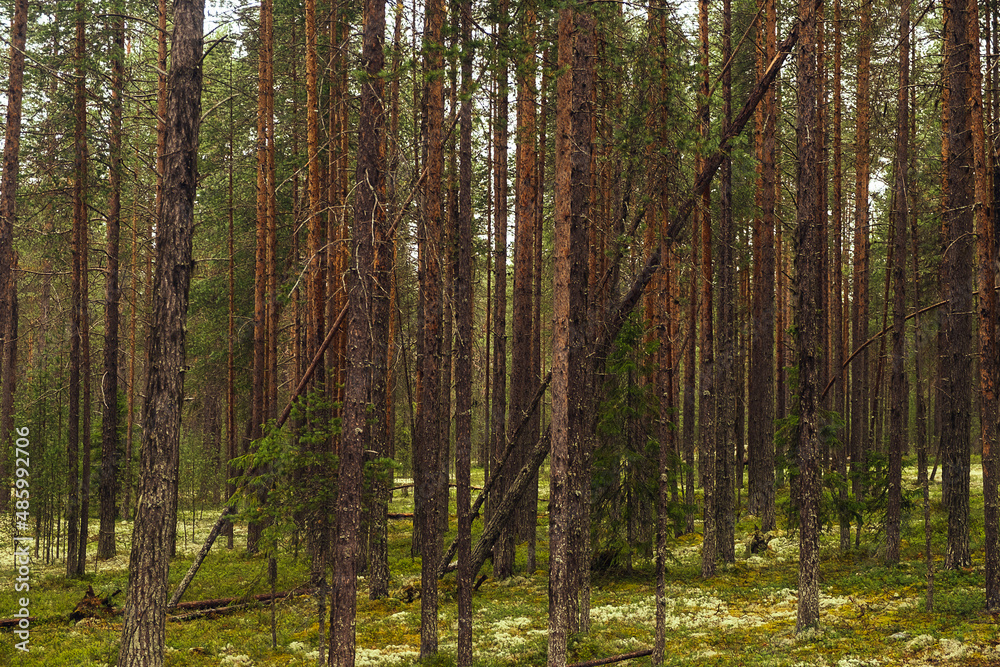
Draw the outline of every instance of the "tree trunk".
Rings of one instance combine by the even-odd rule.
[[[585,470],[583,466],[592,415],[588,414],[587,375],[589,344],[587,333],[588,237],[590,172],[592,141],[594,26],[593,17],[564,8],[560,13],[558,29],[559,69],[556,133],[556,232],[554,305],[552,446],[551,461],[549,626],[548,663],[549,667],[563,667],[566,663],[567,638],[578,618],[581,556],[576,547],[582,543],[579,533],[589,529],[580,523],[584,514],[579,490]]]
[[[472,606],[473,576],[471,569],[471,492],[473,332],[474,310],[473,291],[472,220],[472,106],[474,46],[472,40],[472,0],[467,0],[459,5],[461,45],[462,101],[459,114],[460,132],[459,210],[457,235],[458,239],[458,258],[456,270],[456,313],[458,340],[456,351],[456,469],[458,528],[458,620],[457,663],[459,667],[471,667],[473,660]]]
[[[795,245],[795,288],[797,355],[799,374],[797,398],[799,417],[797,440],[799,466],[797,496],[799,515],[799,593],[796,631],[800,632],[819,622],[819,506],[821,498],[820,402],[823,331],[820,318],[822,279],[821,253],[824,242],[817,200],[820,195],[817,145],[812,133],[818,122],[818,73],[815,12],[810,10],[811,0],[801,0],[799,11],[801,37],[797,54],[797,183]]]
[[[422,286],[423,338],[421,413],[416,436],[422,459],[420,463],[423,470],[417,490],[420,501],[416,522],[420,524],[421,568],[421,637],[420,658],[427,659],[438,651],[437,609],[438,605],[437,568],[442,552],[440,524],[440,512],[447,511],[446,498],[441,497],[437,474],[440,464],[440,347],[442,311],[441,284],[442,187],[443,155],[443,81],[437,73],[443,69],[443,27],[445,12],[444,0],[432,0],[427,3],[424,70],[426,79],[427,135],[427,178],[425,182],[425,196],[426,208],[423,249],[424,265]]]
[[[496,198],[494,213],[494,270],[492,327],[493,349],[493,371],[491,429],[491,466],[495,466],[506,448],[507,354],[506,315],[507,305],[507,247],[508,205],[508,126],[509,108],[508,61],[506,55],[500,54],[496,74],[497,97],[494,139],[495,160],[494,167],[494,183]],[[509,0],[500,0],[499,32],[501,44],[507,44],[509,29],[508,20]],[[513,555],[505,556],[501,550],[510,545],[500,544],[493,557],[500,564],[498,575],[503,576],[504,562],[513,564]],[[509,486],[509,479],[503,476],[500,480],[501,488]]]
[[[13,433],[13,401],[15,386],[15,374],[14,353],[16,324],[14,316],[16,295],[15,257],[13,246],[13,232],[16,215],[16,198],[19,175],[19,161],[28,5],[27,0],[19,0],[15,3],[10,35],[11,48],[2,172],[0,183],[0,338],[0,364],[0,380],[3,384],[2,408],[0,408],[0,444],[7,448]],[[7,485],[9,478],[7,457],[0,457],[0,483]],[[0,511],[6,512],[9,505],[9,494],[3,492],[0,496]]]
[[[738,358],[736,349],[738,326],[736,314],[736,282],[734,253],[735,239],[732,198],[732,159],[727,156],[721,167],[720,202],[720,248],[719,252],[720,300],[718,311],[718,359],[715,385],[718,389],[717,416],[717,431],[715,448],[716,556],[728,563],[735,562],[735,504],[734,455],[736,436],[736,403],[739,384],[736,369]],[[728,63],[732,55],[731,36],[731,0],[723,0],[723,62]],[[732,122],[731,103],[732,84],[731,69],[727,66],[723,73],[723,118],[727,126]]]
[[[855,176],[855,192],[853,306],[854,328],[852,345],[856,349],[868,339],[868,296],[869,268],[868,264],[869,186],[871,163],[870,146],[870,65],[872,39],[871,2],[864,2],[859,9],[858,40],[857,93]],[[851,368],[851,471],[855,501],[861,501],[865,495],[864,481],[869,443],[868,424],[869,416],[869,353],[866,348],[853,362]],[[857,539],[860,540],[860,525]]]
[[[972,374],[971,357],[972,296],[974,176],[968,100],[971,93],[970,64],[972,47],[970,34],[974,11],[968,0],[949,0],[944,4],[945,26],[945,74],[948,78],[947,120],[948,124],[948,151],[945,169],[948,183],[943,223],[948,230],[942,262],[942,300],[948,301],[943,316],[942,379],[942,414],[941,437],[943,460],[942,478],[947,481],[948,545],[946,567],[954,569],[970,566],[969,535],[969,510],[971,399]]]
[[[983,476],[985,549],[985,576],[986,610],[992,611],[1000,610],[1000,548],[998,494],[998,458],[1000,450],[997,446],[997,386],[1000,369],[996,336],[998,308],[996,287],[997,281],[997,256],[996,233],[987,159],[982,87],[982,71],[979,40],[978,4],[970,3],[967,10],[972,47],[970,55],[970,119],[975,171],[975,202],[976,260],[979,287],[978,308],[978,325],[980,388],[980,416]]]
[[[185,327],[192,268],[192,241],[197,170],[198,136],[201,112],[203,25],[204,6],[202,0],[175,0],[174,19],[163,180],[164,192],[162,213],[158,222],[156,276],[152,287],[154,308],[152,315],[148,372],[143,413],[143,435],[139,497],[129,566],[130,578],[124,615],[119,662],[123,667],[158,667],[163,664],[165,615],[169,565],[165,540],[168,503],[176,478],[172,455],[179,443],[185,357]]]
[[[774,233],[775,211],[775,171],[776,119],[774,90],[769,90],[765,95],[763,108],[758,111],[760,118],[757,143],[759,169],[757,191],[759,215],[755,216],[752,236],[753,248],[753,299],[751,307],[751,339],[748,411],[752,417],[748,423],[748,511],[759,516],[761,530],[766,532],[775,529],[774,392],[775,252]],[[763,0],[767,18],[762,24],[761,39],[764,48],[759,49],[758,75],[762,74],[774,55],[775,41],[774,0]]]
[[[120,295],[118,267],[121,203],[121,171],[122,91],[124,83],[124,45],[125,37],[124,18],[115,18],[113,42],[111,127],[110,140],[110,196],[107,229],[107,267],[105,295],[104,373],[102,378],[103,402],[102,435],[102,461],[100,495],[101,504],[99,537],[97,559],[107,559],[116,555],[115,531],[118,467],[118,426],[119,422],[118,403],[119,305]]]
[[[891,257],[891,266],[893,290],[893,316],[889,412],[889,456],[886,525],[886,564],[896,564],[900,557],[902,484],[902,460],[905,436],[905,426],[909,414],[905,370],[905,363],[906,257],[909,198],[908,176],[909,158],[909,56],[910,6],[908,0],[902,3],[899,27],[899,85],[896,132],[895,179],[893,195],[894,203],[892,214],[893,227]]]
[[[253,381],[251,391],[250,441],[258,441],[263,435],[263,426],[269,417],[270,397],[270,380],[268,347],[270,338],[269,295],[269,240],[273,219],[274,183],[270,167],[271,155],[274,149],[272,141],[273,116],[269,99],[273,96],[273,0],[262,0],[260,7],[261,42],[258,54],[258,84],[256,158],[257,180],[256,217],[256,240],[254,284],[253,348]],[[260,520],[251,520],[247,530],[247,551],[257,553],[264,526]],[[262,485],[256,489],[257,502],[263,507],[267,496],[266,488]],[[257,474],[263,471],[252,471]]]
[[[713,288],[714,284],[711,211],[711,189],[702,192],[700,207],[697,212],[700,220],[702,252],[700,290],[701,322],[699,330],[700,358],[698,444],[699,469],[704,495],[701,576],[707,578],[715,574],[718,555],[715,476],[716,443],[714,368]],[[710,132],[709,90],[710,86],[708,0],[699,0],[699,17],[701,60],[701,85],[698,111],[701,141],[707,145]],[[699,152],[698,171],[704,170],[704,155]]]
[[[845,348],[848,339],[844,297],[843,272],[843,205],[842,112],[843,108],[842,89],[842,25],[841,0],[835,0],[834,5],[834,69],[833,81],[834,107],[833,169],[834,174],[833,229],[834,240],[833,283],[834,333],[833,358],[834,366],[840,376],[835,392],[834,409],[847,424],[848,417],[846,399],[847,372],[843,367]],[[850,516],[846,509],[848,501],[847,469],[849,456],[850,432],[844,433],[837,455],[836,469],[841,479],[837,492],[839,506],[840,550],[845,553],[850,547]]]
[[[79,457],[81,436],[80,392],[82,361],[82,344],[84,332],[84,302],[86,298],[84,270],[87,247],[87,230],[86,186],[87,172],[86,118],[86,98],[83,62],[85,47],[85,32],[83,5],[77,1],[77,12],[75,57],[77,61],[74,97],[75,119],[74,142],[73,226],[73,262],[69,397],[68,456],[68,477],[69,493],[67,519],[67,576],[77,576],[83,573],[80,567],[80,530],[82,501],[80,487]],[[86,544],[84,539],[84,558]]]
[[[348,358],[349,362],[344,406],[337,493],[337,527],[334,551],[330,632],[330,665],[353,667],[355,660],[355,624],[357,573],[360,563],[360,530],[363,478],[363,454],[368,448],[383,451],[384,425],[380,422],[385,413],[385,366],[389,268],[387,251],[391,249],[385,210],[384,81],[379,75],[384,66],[385,0],[366,0],[364,7],[362,57],[363,71],[359,125],[353,244],[353,264],[346,278],[349,292]],[[369,403],[379,418],[369,425]]]
[[[514,269],[510,391],[508,436],[524,416],[537,382],[531,363],[532,327],[532,291],[534,280],[534,230],[536,218],[536,122],[534,33],[536,18],[533,2],[523,4],[523,35],[525,54],[517,73],[518,92],[516,146],[516,185]],[[494,577],[504,578],[513,574],[515,545],[518,536],[530,525],[533,532],[537,513],[531,505],[533,499],[527,497],[514,521],[507,528],[494,562]],[[524,462],[534,434],[526,429],[519,441],[513,443],[512,463],[518,467]]]

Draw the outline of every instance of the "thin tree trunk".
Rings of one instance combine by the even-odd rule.
[[[84,268],[87,251],[86,164],[86,96],[83,63],[85,47],[85,32],[83,5],[77,1],[77,9],[75,57],[77,61],[74,105],[76,117],[74,134],[73,235],[74,242],[73,253],[72,308],[69,387],[68,474],[69,495],[67,521],[67,576],[77,576],[83,573],[80,567],[80,525],[82,513],[81,478],[79,467],[79,453],[81,441],[80,388],[81,381],[84,301],[87,297],[84,288]],[[84,558],[86,544],[84,539]]]
[[[701,576],[707,578],[715,574],[718,555],[717,534],[717,509],[715,487],[716,438],[714,370],[713,283],[714,285],[711,210],[711,189],[702,191],[700,207],[697,212],[700,220],[702,252],[700,290],[701,323],[699,330],[700,361],[698,443],[699,469],[704,495]],[[699,0],[699,17],[701,60],[701,83],[698,114],[701,140],[707,145],[710,132],[709,89],[710,85],[709,50],[708,0]],[[704,156],[700,151],[698,159],[698,171],[704,170]]]
[[[834,5],[834,120],[833,157],[834,179],[833,226],[834,242],[833,278],[834,338],[833,356],[834,366],[842,375],[835,392],[834,409],[846,423],[848,417],[846,399],[846,372],[842,369],[847,337],[843,282],[843,210],[844,204],[843,185],[842,134],[842,13],[841,0],[835,0]],[[846,430],[837,454],[836,468],[841,479],[838,490],[840,541],[840,552],[846,552],[850,547],[850,516],[846,509],[848,501],[847,469],[849,456],[850,432]]]
[[[893,317],[890,390],[888,487],[886,517],[886,549],[885,560],[887,564],[898,563],[900,556],[902,483],[902,459],[904,447],[905,427],[909,412],[904,362],[905,362],[906,257],[909,195],[909,58],[910,0],[903,0],[899,25],[899,83],[896,136],[895,172],[891,266],[893,289]]]
[[[872,39],[871,2],[866,1],[859,7],[857,85],[857,104],[855,142],[855,192],[853,306],[854,327],[853,344],[855,349],[868,339],[868,293],[869,271],[868,260],[869,186],[871,163],[870,146],[870,65]],[[852,400],[851,411],[851,471],[855,501],[861,502],[866,491],[864,482],[869,444],[868,422],[869,418],[869,353],[867,349],[853,361],[851,373]],[[860,541],[860,524],[856,538]]]
[[[507,301],[507,248],[508,202],[508,127],[509,109],[508,60],[502,53],[498,58],[496,75],[497,97],[494,142],[495,159],[494,166],[495,207],[494,212],[494,268],[492,329],[493,347],[493,371],[491,429],[491,468],[495,466],[506,447],[507,351],[506,319]],[[509,0],[501,0],[498,31],[501,44],[507,44],[509,29],[508,22]],[[502,565],[498,575],[503,575],[504,554],[498,552],[494,557]],[[509,484],[505,477],[500,479],[501,486],[505,488]],[[513,563],[512,556],[507,561]]]
[[[119,309],[120,294],[118,268],[121,204],[122,89],[124,84],[124,53],[125,27],[123,18],[115,18],[113,42],[111,127],[110,140],[110,195],[107,228],[107,267],[105,295],[104,373],[102,380],[103,408],[102,431],[102,462],[100,497],[101,503],[99,537],[97,559],[107,559],[116,555],[115,530],[118,466],[118,387]]]
[[[532,295],[534,279],[534,232],[537,200],[536,191],[537,184],[535,70],[534,35],[536,16],[533,3],[529,1],[522,6],[525,56],[518,67],[517,79],[518,87],[516,144],[515,233],[510,395],[507,430],[509,434],[524,415],[537,383],[531,364],[532,326]],[[530,527],[534,530],[537,513],[531,506],[532,498],[526,498],[513,523],[507,527],[494,561],[494,577],[504,578],[513,574],[515,546],[518,537]],[[512,463],[518,467],[525,459],[534,435],[526,429],[519,442],[512,443],[513,449]]]
[[[720,202],[721,213],[719,262],[720,284],[720,304],[718,310],[718,363],[716,369],[716,384],[719,394],[715,456],[716,545],[718,557],[729,564],[735,561],[735,504],[734,455],[736,436],[736,403],[739,384],[736,366],[738,360],[736,350],[738,326],[736,314],[736,283],[734,254],[735,238],[732,202],[732,160],[727,156],[721,167]],[[731,0],[723,0],[723,62],[728,63],[732,55],[731,36]],[[723,116],[726,126],[732,121],[731,105],[732,80],[730,67],[723,72]]]
[[[473,328],[474,307],[473,302],[472,211],[472,92],[474,84],[472,76],[474,52],[471,33],[472,0],[460,3],[462,98],[459,118],[460,124],[460,152],[458,238],[458,260],[456,270],[456,308],[458,339],[456,354],[456,469],[458,528],[458,627],[457,663],[459,667],[470,667],[473,663],[473,646],[472,607],[473,575],[471,568],[471,539],[472,517],[470,505],[471,495]]]
[[[185,356],[185,328],[191,272],[195,190],[197,183],[197,153],[201,106],[204,3],[200,0],[176,0],[174,7],[174,27],[163,173],[164,191],[162,215],[158,222],[156,276],[152,286],[154,308],[151,325],[149,365],[143,414],[143,439],[139,498],[129,566],[130,580],[126,599],[119,662],[124,667],[159,667],[163,664],[166,604],[169,564],[165,545],[168,501],[176,481],[176,469],[172,466],[173,453],[179,442]]]

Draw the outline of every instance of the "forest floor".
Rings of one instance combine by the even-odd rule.
[[[913,502],[904,520],[903,562],[891,567],[882,564],[882,535],[873,525],[863,529],[859,546],[839,554],[839,529],[832,523],[822,535],[821,624],[817,629],[795,635],[798,533],[784,528],[783,510],[766,554],[750,556],[746,547],[755,528],[755,517],[743,515],[737,525],[737,560],[709,580],[700,579],[700,534],[673,539],[667,574],[667,665],[705,665],[873,667],[887,665],[1000,665],[1000,624],[984,611],[981,473],[977,462],[972,475],[972,567],[955,572],[943,569],[946,523],[939,504],[939,485],[932,492],[932,526],[934,557],[934,612],[925,609],[927,586],[922,507],[912,468],[906,485]],[[12,617],[24,596],[30,596],[30,653],[15,651],[11,629],[0,630],[0,665],[115,666],[121,619],[69,621],[68,615],[90,585],[101,596],[126,587],[130,522],[118,524],[119,557],[98,563],[91,556],[86,577],[67,581],[63,563],[32,563],[30,593],[15,593],[15,569],[9,520],[0,531],[0,616]],[[319,632],[315,597],[303,595],[276,603],[276,648],[271,648],[271,607],[264,605],[215,617],[167,623],[167,666],[316,665]],[[547,515],[539,514],[537,571],[524,573],[523,548],[518,548],[520,574],[503,582],[487,579],[473,598],[476,665],[545,665],[547,616]],[[572,638],[569,659],[581,662],[653,646],[655,578],[651,561],[635,554],[630,571],[622,568],[593,574],[590,633]],[[409,665],[416,661],[419,643],[420,598],[406,603],[405,587],[419,583],[419,560],[409,557],[409,519],[389,522],[393,598],[369,601],[364,579],[358,583],[357,665]],[[184,601],[268,593],[266,557],[247,555],[244,549],[227,550],[221,538],[185,595]],[[210,507],[193,512],[189,504],[179,531],[179,557],[171,564],[171,587],[180,580],[217,515]],[[439,620],[441,653],[433,665],[454,665],[457,631],[454,577],[449,574],[441,583]],[[284,551],[279,558],[278,591],[294,588],[307,582],[306,559]],[[396,492],[391,512],[412,512],[412,497]],[[245,527],[237,526],[236,546],[245,545]],[[627,666],[649,665],[649,657],[620,663]]]

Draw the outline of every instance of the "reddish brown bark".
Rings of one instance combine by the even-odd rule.
[[[7,447],[13,431],[13,401],[15,390],[15,308],[16,293],[15,254],[13,248],[13,232],[16,215],[16,195],[18,186],[20,143],[28,6],[27,0],[19,0],[15,3],[9,39],[11,46],[2,173],[0,184],[0,365],[0,381],[3,385],[2,404],[0,408],[0,445]],[[0,483],[7,485],[8,475],[6,457],[0,457]],[[5,511],[9,504],[9,494],[3,492],[0,496],[0,511]]]
[[[976,259],[979,289],[978,306],[978,339],[980,386],[980,418],[983,471],[986,607],[988,611],[1000,610],[1000,537],[998,497],[998,476],[1000,472],[1000,448],[997,443],[998,411],[997,397],[1000,362],[998,358],[997,329],[998,299],[995,287],[997,283],[997,251],[992,194],[989,179],[982,87],[983,79],[979,42],[978,4],[971,2],[968,6],[970,39],[973,44],[970,55],[970,83],[969,110],[975,169],[975,203]]]
[[[591,179],[594,31],[594,20],[588,15],[565,9],[560,12],[558,32],[560,70],[556,125],[556,233],[554,305],[552,446],[551,459],[549,629],[548,666],[559,667],[565,665],[568,634],[578,625],[581,554],[577,550],[582,543],[579,533],[585,529],[580,520],[584,514],[579,487],[587,472],[583,465],[591,416],[587,409],[588,342],[586,317],[587,309],[589,194]]]

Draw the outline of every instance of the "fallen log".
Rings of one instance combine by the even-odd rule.
[[[479,512],[486,500],[494,485],[500,477],[499,473],[508,460],[513,450],[513,443],[517,442],[522,432],[527,426],[530,417],[535,412],[551,381],[552,375],[550,371],[538,387],[530,405],[524,412],[520,421],[508,440],[503,455],[478,495],[470,511],[472,521],[479,517]],[[455,567],[450,567],[451,563],[457,552],[458,542],[456,538],[450,545],[439,566],[439,575],[442,576],[446,572],[454,571]],[[547,455],[549,445],[545,444],[545,455],[538,459],[533,470],[537,471]],[[537,441],[541,443],[548,436],[543,436]],[[532,462],[537,457],[532,457]],[[530,477],[526,482],[530,482]]]
[[[250,596],[224,598],[185,602],[178,603],[172,608],[178,610],[193,610],[219,608],[233,605],[234,603],[249,604],[260,602],[265,602],[275,599],[280,599],[295,595],[308,594],[315,591],[315,587],[305,587],[271,594],[269,593]]]
[[[652,655],[653,649],[644,649],[629,653],[588,661],[568,664],[567,667],[597,667],[601,665],[606,665]]]
[[[39,618],[32,616],[24,618],[12,618],[0,619],[0,628],[17,627],[21,621],[26,621],[30,624],[35,624]]]
[[[210,533],[198,554],[187,572],[168,602],[167,608],[168,610],[176,606],[194,577],[215,541],[223,529],[229,522],[229,517],[236,512],[231,506],[227,506],[211,529]]]
[[[476,576],[488,557],[501,532],[502,527],[509,523],[511,516],[548,453],[551,443],[551,428],[547,427],[545,432],[537,441],[527,462],[522,466],[507,492],[503,497],[484,528],[472,552],[472,577]],[[439,565],[438,574],[439,578],[456,569],[458,564],[445,560]],[[450,554],[445,557],[450,559]]]
[[[185,614],[172,616],[168,616],[166,620],[173,621],[184,621],[207,616],[211,616],[216,614],[231,613],[237,611],[243,610],[257,603],[242,603],[223,607],[198,610]]]

